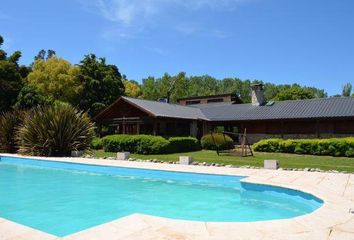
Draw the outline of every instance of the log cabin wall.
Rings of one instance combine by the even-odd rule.
[[[264,121],[260,120],[256,121],[210,122],[208,127],[204,129],[214,130],[221,127],[226,131],[233,131],[243,133],[246,129],[249,140],[252,143],[256,142],[262,139],[269,138],[320,138],[354,136],[354,119],[333,119],[329,120],[325,119],[314,119],[308,120],[303,119],[299,120],[284,120]]]

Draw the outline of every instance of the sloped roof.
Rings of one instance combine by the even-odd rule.
[[[201,110],[204,115],[208,120],[215,121],[230,121],[251,120],[294,119],[317,118],[354,117],[354,97],[341,97],[339,98],[324,98],[318,99],[298,100],[280,101],[268,106],[254,106],[251,104],[233,104],[229,103],[217,104],[205,104],[193,105],[193,108],[197,108]]]
[[[193,108],[175,104],[171,104],[155,101],[138,99],[129,97],[123,97],[125,96],[121,97],[121,98],[143,109],[144,109],[152,114],[157,117],[169,117],[173,118],[192,119],[202,119],[206,120],[205,116],[202,113],[199,108]]]
[[[154,101],[131,98],[122,96],[117,101],[122,100],[126,101],[150,114],[155,117],[164,117],[185,119],[215,121],[236,121],[259,120],[301,119],[322,118],[354,117],[354,97],[326,98],[317,99],[299,100],[280,101],[268,106],[254,106],[251,104],[234,104],[231,102],[227,102],[207,104],[201,104],[185,106],[175,104],[171,104]],[[114,107],[115,103],[93,118],[96,119],[107,110]]]

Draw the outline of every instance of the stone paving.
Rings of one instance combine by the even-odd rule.
[[[354,210],[354,174],[274,170],[199,166],[181,165],[158,163],[124,161],[78,158],[42,158],[47,160],[115,166],[190,172],[231,175],[249,176],[242,181],[248,182],[266,184],[297,189],[313,194],[324,200],[324,205],[313,213],[289,219],[254,222],[231,222],[227,223],[209,222],[200,222],[170,219],[139,214],[134,214],[61,238],[0,218],[0,240],[7,240],[14,239],[19,240],[49,240],[53,239],[72,240],[127,240],[131,239],[138,240],[165,240],[169,239],[186,240],[218,240],[261,239],[278,240],[297,239],[354,240],[354,212],[350,213],[350,209]]]

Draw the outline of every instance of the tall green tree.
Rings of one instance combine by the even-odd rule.
[[[349,97],[351,95],[352,89],[352,85],[351,83],[347,83],[343,85],[342,90],[342,96],[345,97]]]
[[[282,101],[287,100],[294,100],[307,99],[311,99],[316,97],[312,91],[308,89],[299,87],[300,86],[293,86],[291,87],[286,89],[279,92],[274,98],[274,100]]]
[[[0,112],[10,110],[12,105],[15,103],[17,96],[20,91],[22,87],[22,83],[21,68],[18,63],[21,56],[21,52],[17,51],[8,57],[7,58],[7,54],[1,47],[4,41],[0,35]]]
[[[29,85],[35,88],[43,95],[54,100],[57,100],[74,104],[78,101],[78,98],[83,88],[83,86],[79,79],[79,75],[80,71],[79,67],[73,65],[69,62],[61,58],[53,57],[44,60],[40,59],[35,61],[33,66],[32,71],[27,77],[28,85]]]
[[[86,55],[79,65],[80,73],[79,79],[83,85],[83,90],[80,95],[79,106],[82,110],[88,111],[91,116],[93,116],[106,107],[112,103],[120,96],[124,94],[124,85],[122,80],[122,76],[118,68],[114,65],[106,64],[105,58],[97,58],[94,54]]]
[[[47,51],[43,49],[38,52],[38,53],[34,58],[35,62],[37,60],[48,60],[48,59],[56,56],[56,52],[54,50],[48,49]]]
[[[142,80],[142,97],[143,99],[152,100],[156,100],[159,98],[164,96],[164,93],[160,93],[158,89],[157,82],[157,80],[153,77],[150,76]]]

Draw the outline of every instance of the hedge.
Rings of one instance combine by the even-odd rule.
[[[196,138],[188,137],[173,137],[168,139],[168,140],[160,136],[144,135],[111,135],[103,138],[102,141],[103,147],[106,152],[118,152],[125,151],[133,153],[144,154],[156,154],[173,153],[182,152],[195,151],[200,149],[200,144]]]
[[[96,137],[92,140],[90,148],[91,147],[93,149],[98,150],[103,148],[103,142],[101,138],[98,138]]]
[[[170,153],[187,152],[200,150],[201,148],[198,139],[191,137],[172,137],[168,139],[170,143],[169,150]]]
[[[118,152],[125,151],[133,153],[144,154],[153,154],[168,153],[169,141],[164,138],[159,136],[141,135],[111,135],[103,138],[103,144],[105,152]]]
[[[214,133],[211,135],[212,134],[207,134],[202,137],[201,141],[201,145],[203,149],[216,150],[216,149],[223,150],[230,149],[234,148],[234,143],[232,139],[232,138],[225,134],[219,133]]]
[[[253,145],[253,149],[256,151],[267,152],[271,152],[294,153],[301,154],[320,155],[339,156],[354,157],[354,137],[348,137],[346,138],[315,139],[265,139],[258,142]]]

